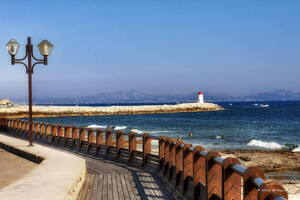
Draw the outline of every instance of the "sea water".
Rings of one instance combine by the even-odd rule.
[[[238,149],[242,148],[261,149],[284,149],[294,151],[300,151],[300,101],[281,101],[276,102],[227,102],[217,103],[226,109],[222,111],[183,113],[161,114],[133,115],[95,116],[80,116],[45,118],[35,118],[36,121],[69,125],[104,128],[108,126],[127,132],[132,131],[139,133],[147,132],[153,135],[161,135],[181,138],[186,142],[203,146],[209,149]],[[188,136],[191,131],[192,136]],[[104,107],[109,105],[100,105]],[[92,106],[100,106],[98,105],[89,105]]]

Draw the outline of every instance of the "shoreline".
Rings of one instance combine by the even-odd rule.
[[[238,158],[241,162],[243,166],[248,167],[257,167],[263,170],[266,176],[270,181],[274,180],[278,182],[287,190],[290,200],[296,200],[300,199],[300,152],[293,152],[281,150],[271,150],[249,149],[229,149],[223,150],[219,149],[215,151],[217,151],[224,157],[233,157]]]
[[[215,150],[225,157],[235,157],[241,160],[244,166],[248,167],[252,166],[253,167],[258,167],[263,170],[267,173],[271,172],[290,171],[295,171],[300,173],[300,152],[293,152],[285,150],[272,150],[252,149],[219,149]]]
[[[225,110],[221,106],[211,103],[182,103],[184,104],[168,105],[152,105],[130,106],[101,106],[97,107],[85,106],[33,106],[33,117],[48,117],[71,116],[81,116],[104,115],[120,115],[143,114],[151,114],[172,113],[193,112],[212,111],[216,111]],[[17,105],[12,107],[0,108],[0,118],[10,118],[8,119],[17,118],[23,118],[27,117],[28,113],[28,105]]]

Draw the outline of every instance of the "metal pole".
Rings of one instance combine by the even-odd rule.
[[[32,48],[31,39],[29,36],[27,39],[27,50],[26,48],[28,55],[28,87],[29,109],[28,117],[29,125],[28,135],[29,137],[29,146],[33,146],[33,141],[32,124],[32,72],[33,74],[32,67]]]

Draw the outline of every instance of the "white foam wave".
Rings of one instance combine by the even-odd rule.
[[[298,147],[292,150],[292,152],[300,152],[300,144]]]
[[[155,134],[164,133],[168,133],[172,131],[159,131],[161,130],[155,131],[148,131],[136,129],[131,129],[132,132],[135,132],[139,134],[146,133]]]
[[[131,131],[136,133],[141,134],[145,132],[138,129],[131,129]]]
[[[106,128],[107,126],[100,125],[96,125],[92,124],[94,125],[89,125],[88,128],[95,128],[93,129],[100,128]]]
[[[149,133],[157,134],[158,133],[168,133],[172,131],[146,131]]]
[[[117,126],[113,128],[116,130],[123,130],[127,128],[127,126]]]
[[[265,148],[274,149],[280,149],[283,147],[279,144],[274,142],[267,142],[259,140],[252,139],[247,145],[249,146],[253,146]]]

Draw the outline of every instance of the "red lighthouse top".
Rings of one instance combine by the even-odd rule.
[[[204,94],[201,90],[200,92],[199,90],[198,95],[203,95]]]

